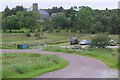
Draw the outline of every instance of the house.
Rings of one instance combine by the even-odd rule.
[[[36,21],[43,22],[46,20],[49,20],[50,18],[49,14],[46,10],[42,9],[38,9],[38,4],[37,3],[33,3],[33,11],[37,12],[41,15],[40,16],[39,20]]]

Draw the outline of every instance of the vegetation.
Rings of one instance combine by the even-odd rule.
[[[110,39],[108,35],[104,33],[105,34],[100,33],[102,34],[97,34],[92,40],[92,44],[91,45],[92,47],[105,48],[108,44]]]
[[[45,47],[44,49],[45,51],[60,52],[72,54],[75,54],[84,56],[93,57],[94,58],[102,61],[108,65],[108,67],[113,68],[118,68],[118,53],[117,49],[108,49],[110,48],[104,49],[94,48],[90,48],[77,50],[65,48],[55,47],[49,46],[51,47]]]
[[[13,16],[9,16],[3,19],[2,23],[3,25],[2,29],[3,29],[5,33],[6,30],[10,30],[11,33],[11,30],[20,30],[20,26],[17,24],[19,24],[18,21],[19,21],[16,15],[11,15]]]
[[[53,55],[43,55],[32,53],[19,53],[21,54],[13,53],[4,53],[6,54],[1,54],[3,55],[2,60],[2,67],[3,65],[2,69],[3,67],[2,71],[3,69],[2,76],[4,78],[31,78],[44,73],[47,72],[48,72],[59,69],[64,67],[69,63],[63,59],[58,57],[59,56]]]
[[[93,33],[107,32],[111,34],[118,34],[119,30],[118,27],[119,29],[118,22],[119,24],[118,13],[119,9],[114,9],[110,10],[106,8],[106,10],[93,10],[93,9],[89,7],[81,6],[79,8],[75,6],[76,7],[71,7],[70,9],[66,9],[66,10],[62,7],[56,8],[58,7],[54,7],[51,9],[45,9],[48,11],[51,16],[53,12],[54,13],[56,14],[50,18],[52,19],[46,21],[42,23],[38,23],[37,21],[40,16],[37,12],[32,11],[28,11],[24,8],[21,6],[16,6],[16,8],[13,8],[11,11],[7,6],[5,9],[3,13],[3,22],[2,20],[3,25],[3,29],[4,31],[8,30],[12,31],[13,30],[23,30],[21,29],[26,28],[30,30],[30,32],[34,32],[34,30],[38,30],[38,31],[42,30],[48,32],[52,32],[54,31],[59,32],[64,29],[67,31],[76,32],[86,33],[90,33],[95,34]],[[14,21],[13,19],[13,15],[17,17],[14,19],[17,19],[16,22],[14,22],[15,25],[14,26],[12,22]]]
[[[96,36],[98,35],[96,34],[88,34],[76,33],[72,32],[60,31],[62,32],[57,33],[59,32],[45,33],[46,32],[31,33],[30,34],[31,37],[24,36],[27,34],[25,33],[8,33],[10,32],[6,33],[2,33],[2,47],[0,47],[0,48],[7,49],[15,49],[18,47],[15,45],[20,44],[24,44],[33,45],[37,44],[39,46],[42,44],[48,43],[46,44],[50,45],[54,44],[52,45],[63,45],[65,44],[70,45],[70,40],[72,36],[76,36],[78,39],[78,41],[85,39],[90,40]],[[116,41],[117,43],[118,39],[118,35],[109,35],[110,37],[110,39],[112,39]],[[36,38],[35,36],[36,34]]]

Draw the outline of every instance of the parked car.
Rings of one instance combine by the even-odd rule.
[[[81,40],[80,43],[80,45],[90,45],[92,42],[89,40]]]
[[[78,40],[75,36],[70,39],[70,44],[73,45],[78,44]]]
[[[116,46],[117,44],[117,42],[113,40],[111,40],[108,42],[108,46]]]

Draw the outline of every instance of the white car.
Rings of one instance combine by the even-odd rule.
[[[117,44],[117,42],[113,40],[111,40],[108,42],[108,46],[116,46]]]
[[[91,43],[91,41],[89,40],[81,40],[80,43],[80,45],[90,45]]]

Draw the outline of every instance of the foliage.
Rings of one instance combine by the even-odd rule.
[[[68,63],[68,62],[63,59],[58,57],[59,56],[53,55],[43,55],[32,53],[23,53],[19,54],[15,53],[11,53],[11,54],[6,53],[1,55],[3,55],[2,59],[3,63],[2,65],[3,67],[3,73],[2,71],[3,76],[1,77],[6,78],[27,78],[34,77],[38,75],[43,74],[43,73],[51,71],[65,67]]]
[[[54,29],[58,30],[65,29],[67,26],[67,18],[66,18],[64,13],[57,13],[57,15],[56,15],[52,18],[53,24]]]
[[[76,24],[77,29],[78,29],[82,32],[87,33],[91,33],[91,32],[93,29],[94,20],[93,13],[92,9],[88,7],[80,7],[80,9],[78,13],[77,20],[77,26]]]
[[[11,11],[8,7],[7,5],[5,9],[4,8],[3,18],[8,17],[6,16],[11,16],[11,14],[12,16]]]
[[[26,27],[24,28],[30,29],[30,32],[34,31],[34,29],[35,29],[37,25],[37,21],[36,21],[38,16],[40,16],[36,13],[31,11],[29,12],[26,11],[20,12],[21,11],[17,12],[17,15],[20,21],[21,22],[19,22],[21,27]]]
[[[61,6],[59,7],[52,7],[52,9],[47,9],[48,12],[51,17],[52,13],[55,13],[64,12],[64,8]]]
[[[16,15],[18,11],[26,11],[26,7],[25,9],[22,5],[20,7],[19,5],[14,8],[12,8],[11,13],[15,15]]]
[[[10,16],[9,16],[3,19],[2,24],[3,22],[3,27],[2,28],[4,31],[9,30],[10,30],[11,33],[11,30],[19,30],[20,29],[19,22],[18,24],[19,20],[16,15],[12,15]]]
[[[23,6],[16,6],[15,8],[11,9],[10,10],[7,6],[5,9],[3,13],[3,19],[9,16],[13,15],[17,15],[17,16],[19,20],[19,25],[21,30],[23,29],[21,28],[26,28],[30,30],[30,32],[35,32],[33,31],[39,29],[40,31],[42,27],[43,31],[52,32],[54,32],[54,30],[59,32],[63,29],[67,29],[72,32],[93,33],[91,34],[103,32],[108,32],[112,34],[118,34],[119,32],[119,14],[119,9],[115,9],[109,10],[111,9],[101,10],[95,9],[97,10],[95,10],[89,7],[85,6],[80,6],[79,8],[76,6],[72,7],[69,9],[64,9],[62,6],[58,8],[59,7],[54,7],[51,9],[46,9],[50,15],[51,17],[51,19],[46,21],[42,23],[38,23],[37,20],[38,20],[40,16],[39,13],[31,11],[27,11]],[[3,27],[3,30],[5,30],[5,27]],[[51,15],[54,14],[56,15]]]
[[[28,30],[25,34],[25,36],[30,37],[31,37],[31,35],[29,31]]]
[[[108,44],[109,40],[110,40],[108,35],[106,34],[98,33],[92,40],[92,44],[91,45],[92,47],[105,48]]]
[[[36,39],[38,40],[43,38],[44,33],[42,32],[36,32],[35,35]]]
[[[44,31],[53,32],[53,26],[52,21],[48,21],[48,20],[44,22],[43,21],[41,31],[46,32]]]

